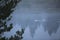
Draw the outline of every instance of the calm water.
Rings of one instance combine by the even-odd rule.
[[[23,40],[60,40],[60,14],[59,10],[56,5],[57,5],[57,3],[55,4],[56,3],[52,0],[50,1],[44,0],[46,1],[42,0],[22,0],[22,2],[18,4],[15,11],[13,12],[12,16],[13,16],[11,21],[9,22],[12,22],[14,27],[13,28],[8,34],[6,32],[5,35],[9,35],[7,37],[11,35],[15,34],[16,31],[22,29],[20,28],[25,28],[25,32],[23,36]]]

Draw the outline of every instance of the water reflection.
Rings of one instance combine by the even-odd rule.
[[[16,24],[21,25],[21,28],[23,28],[26,29],[28,26],[32,37],[34,37],[36,32],[36,31],[39,27],[41,27],[41,24],[43,28],[41,28],[42,29],[41,31],[42,33],[41,34],[45,34],[45,32],[48,32],[48,34],[46,33],[46,35],[45,36],[47,36],[49,34],[50,37],[51,36],[54,35],[52,38],[53,38],[55,35],[54,35],[54,32],[56,34],[57,33],[57,35],[56,36],[59,35],[60,36],[59,33],[56,32],[57,32],[60,24],[60,14],[59,13],[60,13],[60,9],[58,9],[58,6],[59,6],[58,2],[55,2],[59,0],[22,0],[21,4],[18,5],[18,6],[16,7],[18,9],[14,12],[15,14],[13,14],[12,22],[14,23],[15,26]],[[40,34],[37,34],[39,36],[39,39],[41,37]],[[45,30],[42,32],[42,30]],[[20,7],[19,5],[21,5]],[[40,32],[40,30],[38,32]],[[28,34],[25,34],[28,35]],[[23,36],[26,37],[26,36]],[[54,37],[57,38],[57,37]],[[26,1],[28,1],[26,2]],[[43,28],[45,28],[43,29]],[[44,31],[46,31],[44,32]],[[58,5],[57,4],[58,4]],[[26,32],[27,33],[27,32]],[[43,36],[43,35],[42,36]],[[43,38],[43,37],[42,37]],[[59,37],[58,38],[59,38]],[[35,40],[36,40],[36,39]]]
[[[51,37],[53,33],[54,36],[52,38],[54,37],[55,38],[59,39],[60,37],[59,33],[60,33],[60,29],[58,31],[59,25],[60,25],[60,14],[59,14],[60,12],[59,12],[59,9],[54,9],[54,8],[57,8],[59,5],[57,6],[55,5],[56,1],[53,0],[50,1],[50,0],[47,2],[47,0],[44,1],[44,0],[38,0],[38,1],[37,0],[34,1],[34,0],[33,1],[32,0],[27,0],[25,1],[25,0],[22,0],[22,3],[21,4],[19,4],[20,6],[15,7],[18,9],[13,12],[14,14],[12,14],[13,17],[12,18],[11,21],[13,24],[14,26],[13,29],[10,31],[10,33],[7,35],[8,36],[9,35],[9,37],[12,31],[12,34],[14,34],[16,31],[19,30],[20,28],[22,28],[26,30],[27,27],[29,27],[29,29],[28,29],[31,34],[31,36],[34,38],[34,37],[39,38],[39,40],[40,40],[40,37],[43,39],[44,38],[43,36],[47,36],[47,37],[45,37],[45,39],[50,36]],[[11,36],[10,40],[12,38],[13,39],[13,38],[17,38],[18,37],[18,39],[15,40],[18,40],[19,38],[18,36],[15,35],[14,37]],[[18,35],[21,35],[22,36],[23,33],[25,32],[22,30],[22,34],[20,34],[21,32],[20,32],[19,31],[17,32],[18,33]],[[57,35],[59,35],[58,38],[57,38],[57,36],[54,35],[54,32],[55,34],[57,33]],[[38,34],[36,35],[36,30],[39,30],[37,31]],[[28,34],[25,35],[24,37],[26,37]],[[10,22],[6,23],[9,24]],[[45,32],[48,32],[48,33],[45,33]],[[43,34],[46,34],[46,35],[43,35]],[[37,35],[39,36],[39,37],[37,37]],[[52,3],[50,2],[53,1]],[[49,8],[51,8],[50,10]],[[42,34],[41,36],[40,34]],[[50,35],[48,36],[48,34]],[[37,39],[34,39],[37,40]],[[26,2],[26,1],[28,1]],[[16,26],[16,25],[18,25]],[[41,25],[43,25],[41,26]],[[41,27],[43,27],[41,28]],[[43,29],[43,28],[45,28]],[[42,29],[40,30],[40,29]],[[39,33],[40,32],[40,34]],[[7,36],[5,35],[5,36]],[[12,2],[13,3],[13,2]],[[53,8],[53,9],[52,8]],[[5,11],[4,11],[5,12]],[[9,11],[8,11],[9,12]],[[59,12],[59,13],[58,12]],[[2,15],[2,14],[1,14]],[[10,20],[10,19],[9,20]],[[26,32],[27,33],[27,32]],[[36,36],[35,35],[36,35]],[[21,37],[22,38],[22,37]]]
[[[58,30],[59,27],[59,24],[60,24],[60,14],[59,13],[60,13],[60,10],[58,9],[58,6],[60,7],[59,4],[58,0],[22,0],[21,4],[18,5],[16,8],[18,9],[14,12],[15,14],[13,14],[14,17],[12,18],[12,21],[14,23],[14,25],[18,24],[18,25],[21,25],[21,28],[23,28],[25,29],[29,27],[29,31],[30,31],[31,35],[34,38],[34,36],[37,38],[40,38],[40,37],[43,38],[43,36],[47,36],[47,39],[49,36],[47,36],[49,34],[51,37],[53,33],[54,36],[52,38],[54,37],[57,38],[57,36],[55,37],[54,33],[56,34]],[[39,27],[41,27],[41,24],[43,28],[41,28],[41,30],[37,31],[38,34],[35,36],[36,30],[39,28],[40,29]],[[28,35],[28,32],[26,32],[27,34],[24,37],[26,37]],[[48,33],[46,33],[44,31],[48,32]],[[42,37],[41,36],[40,34],[42,34]],[[43,28],[44,28],[44,31],[43,31]],[[46,35],[43,35],[43,34],[46,34]],[[38,35],[39,37],[36,37]],[[39,34],[39,32],[41,33]],[[35,40],[37,40],[36,38]],[[60,35],[58,34],[60,36]],[[58,5],[57,5],[58,4]],[[20,5],[20,6],[19,6]],[[40,31],[41,31],[41,32]],[[43,31],[43,32],[42,31]],[[45,37],[46,38],[46,37]],[[59,38],[59,37],[58,37]],[[25,39],[26,40],[26,39]],[[29,39],[28,40],[29,40]],[[40,39],[39,39],[40,40]]]
[[[55,15],[48,17],[46,22],[43,23],[43,25],[46,32],[47,30],[50,36],[52,33],[56,33],[59,27],[59,20],[60,20],[59,16],[53,16]]]
[[[35,32],[36,31],[39,26],[40,28],[41,23],[43,25],[44,29],[44,31],[48,31],[48,34],[51,35],[53,34],[51,33],[56,33],[59,27],[60,21],[60,16],[59,18],[60,14],[18,14],[18,17],[17,15],[17,13],[15,17],[17,18],[13,19],[18,22],[15,23],[20,24],[21,24],[21,28],[25,28],[29,27],[32,37],[34,36]],[[18,19],[19,18],[21,19]],[[18,20],[16,20],[16,19],[17,19]]]

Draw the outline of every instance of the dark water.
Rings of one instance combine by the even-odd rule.
[[[11,35],[16,34],[14,33],[18,30],[20,30],[20,28],[25,28],[25,32],[23,36],[23,40],[60,40],[60,16],[59,7],[58,9],[56,5],[58,4],[52,0],[49,1],[45,0],[47,1],[41,0],[22,0],[22,2],[18,4],[15,11],[13,12],[12,17],[13,15],[11,22],[12,22],[14,27],[13,28],[8,34],[6,32],[5,35],[9,35],[7,37]],[[55,3],[56,3],[56,4],[55,5]]]

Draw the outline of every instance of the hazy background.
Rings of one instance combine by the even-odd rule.
[[[19,28],[25,28],[25,32],[23,36],[23,40],[60,40],[60,3],[59,5],[60,1],[58,0],[22,0],[17,6],[15,9],[16,10],[12,13],[14,14],[11,14],[13,17],[11,21],[9,22],[12,22],[14,27],[8,34],[6,33],[5,35],[9,35],[7,37],[12,34],[12,35],[15,34],[16,31],[19,30],[21,29]]]

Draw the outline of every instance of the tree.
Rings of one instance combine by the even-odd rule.
[[[10,21],[12,17],[11,14],[14,10],[11,10],[16,7],[17,3],[21,1],[22,0],[0,0],[0,40],[8,40],[8,38],[2,37],[2,35],[4,32],[8,32],[13,28],[13,24],[12,23],[10,24],[9,25],[8,27],[7,22],[9,22]],[[18,37],[19,36],[14,35],[16,36],[10,38],[10,39]],[[17,35],[19,33],[20,34],[19,30],[18,32],[17,30]],[[22,34],[21,35],[22,37]]]
[[[24,29],[21,29],[21,31],[17,31],[15,35],[13,36],[15,37],[11,36],[8,40],[22,40],[24,38],[22,36],[24,32]]]
[[[11,38],[6,38],[4,37],[0,38],[0,40],[22,40],[24,38],[22,36],[24,32],[24,29],[21,29],[21,31],[17,31],[15,35],[10,37]]]

